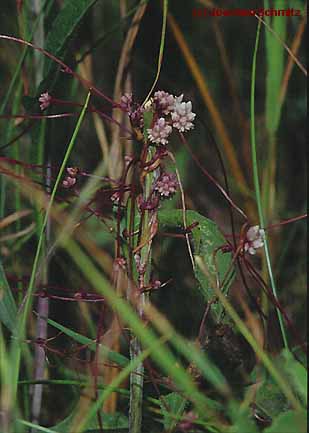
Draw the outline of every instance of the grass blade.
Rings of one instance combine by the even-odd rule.
[[[1,288],[0,297],[0,320],[13,334],[16,324],[16,320],[17,310],[14,298],[12,294],[11,290],[6,278],[1,262],[0,263],[0,290]]]
[[[252,155],[253,177],[255,189],[256,199],[258,210],[260,226],[265,227],[264,215],[263,211],[261,193],[259,179],[256,144],[255,127],[255,92],[256,70],[256,65],[258,46],[261,26],[261,22],[259,21],[257,32],[255,45],[252,66],[251,96],[251,121],[250,125],[251,131],[251,149]],[[271,261],[267,237],[266,235],[264,245],[267,267],[270,279],[271,287],[274,296],[278,300],[276,286],[272,269]],[[288,350],[288,343],[283,319],[280,311],[277,307],[277,313],[284,345]]]

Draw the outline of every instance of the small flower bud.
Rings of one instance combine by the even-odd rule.
[[[46,93],[42,93],[39,98],[40,105],[40,109],[43,111],[44,110],[50,106],[51,100],[52,99],[48,92],[44,92]]]
[[[123,257],[119,257],[114,260],[114,269],[115,271],[119,271],[121,269],[125,270],[126,266],[126,259]]]
[[[154,280],[152,283],[152,288],[155,289],[155,290],[160,288],[162,284],[160,280]]]
[[[76,178],[75,178],[72,177],[68,176],[63,180],[62,185],[63,187],[68,189],[74,186],[76,182]]]
[[[121,98],[120,103],[120,107],[125,111],[130,112],[132,108],[133,99],[132,94],[133,93],[125,93]]]
[[[66,170],[70,177],[75,177],[78,173],[78,168],[76,167],[68,167]]]

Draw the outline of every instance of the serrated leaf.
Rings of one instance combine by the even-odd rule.
[[[91,351],[96,351],[96,342],[87,337],[80,334],[56,322],[51,319],[48,319],[48,323],[52,326],[59,330],[70,337],[74,340],[82,344],[85,344]],[[109,361],[114,363],[124,368],[129,362],[127,358],[119,353],[111,350],[106,346],[100,344],[100,350]]]
[[[6,278],[1,262],[0,263],[0,320],[13,334],[16,324],[17,310],[14,298],[12,294],[11,290]]]
[[[161,398],[160,403],[161,410],[163,415],[163,421],[164,427],[167,432],[171,431],[175,428],[183,413],[186,405],[188,401],[178,393],[174,392]]]
[[[194,246],[194,255],[202,257],[211,278],[207,278],[197,266],[195,269],[195,276],[200,284],[200,290],[206,302],[214,300],[215,296],[213,288],[213,284],[218,276],[221,282],[227,276],[226,283],[222,289],[223,293],[227,295],[231,283],[234,275],[233,268],[231,268],[231,254],[219,251],[215,252],[218,248],[226,244],[226,241],[215,223],[195,211],[187,210],[186,217],[187,227],[197,222],[199,224],[191,230]],[[165,227],[183,228],[183,210],[159,210],[159,226],[161,231]],[[218,302],[212,305],[212,311],[215,315],[215,319],[219,322],[223,312],[223,307]]]
[[[307,414],[305,410],[302,411],[289,411],[279,415],[274,421],[272,425],[264,430],[264,433],[307,433]]]

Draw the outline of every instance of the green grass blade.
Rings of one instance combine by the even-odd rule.
[[[41,251],[43,245],[44,233],[46,226],[54,200],[66,166],[74,145],[83,120],[87,109],[90,97],[90,92],[89,92],[86,99],[85,103],[81,112],[69,143],[64,157],[59,171],[54,185],[46,211],[43,222],[40,232],[39,239],[34,261],[28,289],[27,296],[21,319],[21,329],[24,329],[25,324],[30,307],[31,303],[31,297],[33,293],[35,280],[38,268]]]
[[[134,333],[146,348],[153,348],[157,341],[157,338],[153,332],[144,326],[142,321],[128,304],[120,297],[116,296],[114,291],[106,280],[93,264],[89,258],[84,254],[75,241],[71,240],[62,240],[62,244],[73,260],[79,267],[90,283],[100,291],[117,314],[119,314],[123,321],[129,325]],[[208,407],[207,400],[204,395],[200,393],[183,367],[178,364],[176,359],[167,347],[159,347],[152,353],[152,357],[155,361],[175,382],[188,396],[194,403],[199,411],[205,414],[205,407]],[[171,336],[164,336],[168,338]]]
[[[258,25],[255,45],[253,57],[252,68],[251,93],[251,118],[250,122],[251,138],[251,149],[252,157],[253,175],[254,185],[260,225],[263,229],[265,226],[264,215],[263,211],[259,177],[257,157],[255,125],[255,93],[256,71],[257,56],[260,33],[261,26],[261,22],[259,21]],[[264,245],[266,261],[271,285],[272,292],[276,299],[278,299],[276,286],[273,274],[269,249],[267,236],[266,234]],[[277,313],[284,345],[288,350],[288,343],[283,319],[280,311],[277,307]]]
[[[55,328],[59,330],[70,337],[75,341],[84,345],[87,345],[90,350],[96,351],[97,345],[95,341],[72,330],[58,323],[51,319],[48,319],[48,323]],[[111,350],[106,346],[99,344],[100,352],[105,355],[107,359],[111,362],[113,362],[122,367],[124,367],[130,362],[125,356]]]
[[[32,427],[33,428],[37,431],[45,433],[60,433],[60,432],[53,429],[53,430],[49,428],[44,427],[36,424],[34,424],[25,420],[19,419],[18,418],[17,423],[18,423],[28,427]]]
[[[161,38],[159,52],[158,60],[157,71],[154,81],[150,90],[145,100],[142,105],[145,105],[146,103],[149,99],[158,81],[160,75],[163,58],[164,49],[166,32],[167,15],[168,11],[168,0],[164,0],[163,3],[163,18],[162,23]]]
[[[285,49],[275,37],[265,28],[266,52],[267,69],[266,78],[266,103],[265,108],[266,122],[266,126],[271,136],[275,134],[278,128],[280,120],[282,104],[279,103],[279,97],[284,71],[284,61]],[[270,17],[265,17],[268,24],[271,25],[275,33],[283,40],[285,41],[287,25],[287,20],[282,18],[281,16],[273,16],[270,23]],[[277,0],[274,5],[274,10],[279,9],[282,4],[282,0]],[[269,0],[264,0],[265,9],[269,9]]]
[[[227,313],[235,323],[240,332],[251,346],[270,374],[274,379],[286,397],[296,409],[300,409],[301,407],[300,403],[294,394],[289,385],[278,369],[274,365],[270,358],[256,340],[250,332],[244,322],[240,317],[228,300],[222,293],[219,289],[217,289],[214,282],[214,288],[217,294],[219,299],[224,306]],[[204,263],[201,257],[196,258],[197,263],[201,270],[207,274],[207,268]]]
[[[8,89],[3,98],[0,108],[0,114],[3,114],[15,86],[18,78],[21,72],[22,66],[24,62],[27,53],[30,47],[25,46],[20,57],[12,78],[9,85]],[[41,19],[43,13],[49,14],[48,13],[52,5],[53,1],[46,0],[45,0],[40,13],[37,17],[34,23],[30,36],[27,40],[31,42],[34,34],[36,30]],[[49,3],[47,7],[46,6],[49,1]],[[46,7],[46,11],[45,12],[45,7]]]
[[[87,109],[90,97],[90,93],[89,91],[85,103],[81,112],[69,143],[54,185],[40,231],[37,248],[35,256],[25,301],[19,315],[15,337],[12,342],[11,358],[12,366],[12,382],[14,387],[13,400],[15,402],[19,374],[21,354],[21,346],[24,339],[27,318],[32,304],[32,297],[34,289],[34,284],[39,264],[40,256],[43,244],[45,229],[56,194],[59,185],[68,160],[74,145],[84,117]]]
[[[5,275],[1,262],[0,263],[0,320],[13,334],[16,324],[17,309],[16,306],[15,301]]]

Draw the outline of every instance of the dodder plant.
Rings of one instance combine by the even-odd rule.
[[[2,105],[2,116],[8,119],[23,119],[21,131],[3,144],[0,168],[3,178],[18,187],[22,195],[16,194],[16,213],[1,222],[4,227],[18,221],[17,231],[22,240],[16,252],[37,233],[38,244],[32,269],[24,275],[17,271],[13,276],[1,270],[0,319],[5,328],[1,337],[1,372],[3,386],[1,390],[1,431],[15,432],[33,430],[49,432],[100,432],[106,430],[136,433],[143,431],[186,432],[257,432],[259,428],[267,428],[275,418],[274,428],[286,423],[302,425],[306,395],[302,381],[305,376],[303,365],[287,350],[274,362],[264,350],[260,341],[252,335],[253,326],[261,327],[244,302],[240,301],[246,320],[246,324],[229,303],[229,289],[238,268],[245,287],[249,289],[243,274],[244,268],[264,291],[275,306],[284,324],[301,340],[285,310],[251,262],[250,257],[265,244],[268,227],[251,226],[246,215],[230,198],[227,185],[223,188],[192,153],[193,159],[242,219],[243,225],[239,233],[224,237],[213,222],[196,212],[186,208],[183,185],[168,141],[174,133],[181,143],[190,149],[185,137],[196,121],[191,102],[183,102],[184,96],[175,96],[163,91],[152,91],[141,105],[129,92],[118,101],[113,101],[64,62],[62,56],[71,34],[93,2],[78,2],[68,1],[47,37],[46,50],[22,39],[4,35],[0,36],[7,43],[14,42],[32,50],[47,58],[45,74],[34,98],[26,99],[27,112],[18,113],[21,88],[13,112],[9,114],[5,111],[12,85]],[[181,336],[151,302],[151,292],[163,290],[169,282],[158,280],[153,258],[155,242],[162,234],[179,237],[187,242],[182,254],[188,254],[205,311],[199,334],[193,343]],[[130,153],[125,152],[121,176],[106,176],[102,165],[93,173],[68,164],[82,123],[87,114],[95,114],[119,128],[132,144]],[[44,137],[45,120],[77,116],[73,108],[81,110],[61,165],[47,158],[34,162],[10,151],[20,137],[29,137],[39,120],[43,126],[33,132],[32,138]],[[51,416],[54,427],[43,427],[38,422],[41,404],[34,403],[22,389],[30,385],[43,386],[62,386],[78,389],[73,408],[66,407],[69,393],[65,394],[66,408],[59,416]],[[87,283],[87,287],[73,288],[51,283],[43,275],[60,247],[68,254]],[[36,298],[79,304],[83,313],[79,318],[82,323],[78,332],[42,314],[34,302]],[[83,104],[56,97],[54,86],[58,77],[75,77],[89,92]],[[96,218],[101,222],[114,244],[114,257],[111,261],[108,247],[100,251],[88,234],[87,222]],[[38,362],[31,351],[33,347],[40,348],[48,359],[48,370],[58,372],[56,377],[33,376],[32,367]],[[30,329],[37,315],[60,333],[50,338],[40,338]],[[236,378],[247,385],[256,384],[265,373],[269,373],[256,395],[248,393],[244,400],[231,379]],[[21,231],[21,219],[29,217],[29,211],[21,208],[30,198],[37,206],[37,223],[29,226],[25,232]],[[126,127],[101,106],[103,100],[127,115],[130,125]],[[72,368],[64,369],[66,359],[75,364],[92,367],[89,375],[72,376]],[[162,63],[167,7],[165,0],[163,26],[157,78]],[[255,368],[249,378],[252,348],[265,369]],[[251,296],[252,306],[261,316],[262,323],[267,317],[259,301]],[[181,201],[180,209],[168,206],[176,193],[180,193]],[[63,335],[70,339],[70,348],[56,342]],[[45,242],[46,232],[51,226],[54,236],[51,242]],[[106,325],[107,304],[115,314]],[[85,336],[84,322],[92,333],[92,339]],[[22,59],[16,72],[13,84],[21,69]],[[43,399],[42,409],[50,409]],[[115,405],[113,395],[116,391],[118,398]],[[60,365],[53,370],[55,359]],[[125,385],[129,375],[131,384]],[[39,145],[44,149],[44,139]]]

